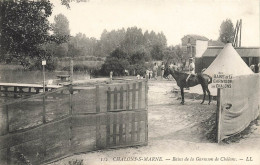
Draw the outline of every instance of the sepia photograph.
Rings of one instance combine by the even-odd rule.
[[[0,0],[0,165],[260,165],[260,11],[260,0]]]

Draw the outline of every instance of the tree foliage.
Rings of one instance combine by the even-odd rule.
[[[219,41],[220,41],[224,43],[232,42],[234,38],[234,27],[232,21],[229,19],[225,19],[227,20],[223,21],[220,27],[219,34]]]
[[[36,2],[32,1],[0,1],[0,12],[1,10],[0,19],[1,24],[0,31],[0,37],[1,35],[0,46],[1,56],[8,54],[9,61],[15,60],[19,61],[25,68],[28,68],[38,60],[39,61],[44,58],[47,59],[51,59],[50,55],[43,49],[43,45],[47,43],[52,41],[58,43],[64,42],[67,39],[63,37],[57,37],[48,33],[51,29],[50,24],[47,19],[52,13],[52,4],[48,1],[40,1]]]
[[[103,75],[109,75],[110,71],[112,71],[114,76],[124,75],[124,71],[129,68],[129,62],[126,53],[119,49],[115,49],[106,59],[105,63],[102,66],[101,71]]]
[[[54,18],[54,22],[52,25],[53,30],[54,34],[54,35],[59,36],[67,36],[69,37],[70,35],[69,22],[66,16],[62,14],[59,14],[55,16]]]
[[[150,34],[147,30],[144,34],[141,29],[136,27],[131,27],[126,30],[124,28],[117,30],[113,30],[109,32],[105,29],[101,35],[100,40],[93,38],[86,37],[86,35],[81,33],[76,34],[76,36],[71,38],[70,43],[74,45],[75,48],[79,50],[80,53],[78,54],[75,53],[75,56],[92,56],[105,57],[107,56],[116,49],[119,48],[126,53],[130,55],[137,52],[141,52],[145,54],[145,61],[152,59],[153,56],[156,59],[162,59],[163,53],[167,45],[167,41],[165,36],[162,32],[157,34],[151,30]],[[157,51],[162,53],[152,56],[151,54],[153,49],[157,48]]]

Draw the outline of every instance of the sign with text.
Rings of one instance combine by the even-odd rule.
[[[231,88],[232,86],[232,78],[233,80],[232,74],[225,74],[221,72],[217,73],[219,74],[214,74],[213,77],[212,84],[212,88]]]
[[[43,60],[42,63],[42,65],[46,65],[46,60]]]

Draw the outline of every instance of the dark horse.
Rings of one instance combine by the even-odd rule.
[[[205,100],[206,92],[208,93],[209,101],[208,105],[209,103],[210,105],[211,99],[210,92],[208,88],[208,83],[209,85],[212,81],[212,78],[209,76],[205,74],[199,73],[195,75],[193,73],[189,78],[187,82],[186,81],[186,80],[189,74],[180,72],[175,70],[172,68],[166,67],[166,69],[164,73],[164,77],[166,77],[171,74],[176,81],[178,86],[180,87],[182,99],[181,104],[184,104],[184,88],[192,87],[197,85],[200,84],[201,84],[203,91],[204,95],[203,97],[203,101],[200,103],[203,104]]]

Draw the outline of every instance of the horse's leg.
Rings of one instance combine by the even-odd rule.
[[[207,86],[206,90],[208,94],[209,100],[208,106],[209,104],[210,106],[211,99],[211,95],[209,94],[211,94]]]
[[[184,89],[182,88],[180,88],[181,90],[182,101],[181,102],[182,106],[184,103]]]
[[[202,86],[203,94],[203,101],[200,103],[203,104],[204,103],[206,95],[206,92],[205,87]]]

